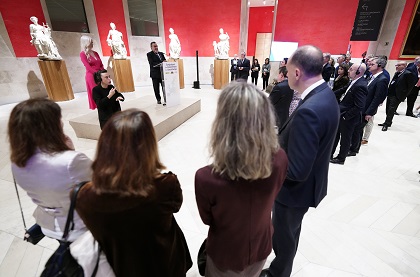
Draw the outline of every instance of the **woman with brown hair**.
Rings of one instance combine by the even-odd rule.
[[[333,86],[332,90],[335,91],[348,85],[350,81],[348,75],[348,66],[344,64],[340,64],[338,70],[338,75],[334,80]]]
[[[12,171],[16,181],[27,193],[34,203],[38,205],[34,212],[36,223],[40,225],[44,234],[49,237],[56,239],[61,239],[65,225],[70,204],[69,194],[75,184],[91,179],[91,160],[84,154],[76,151],[69,137],[64,134],[60,107],[51,100],[37,98],[24,101],[15,106],[11,113],[8,124],[8,135],[10,144]],[[73,241],[80,235],[86,231],[86,226],[75,212],[74,219],[75,224],[74,230],[70,232],[69,241]]]
[[[104,126],[98,142],[96,157],[92,165],[93,173],[92,182],[85,185],[79,193],[76,208],[92,235],[99,243],[116,275],[125,277],[136,276],[171,276],[176,277],[185,276],[192,263],[187,245],[184,236],[175,219],[173,214],[179,211],[183,200],[181,187],[176,175],[172,173],[160,173],[164,167],[159,158],[157,142],[153,125],[147,113],[136,109],[130,109],[123,112],[119,112],[113,115]]]
[[[220,94],[215,118],[212,128],[210,142],[210,153],[213,160],[212,164],[198,170],[195,177],[195,189],[197,205],[202,221],[210,226],[206,246],[207,255],[206,272],[205,277],[219,276],[234,277],[238,276],[258,277],[267,257],[271,253],[273,228],[271,221],[271,212],[274,201],[285,179],[288,161],[285,152],[279,148],[278,139],[274,128],[276,124],[274,111],[269,99],[254,86],[243,82],[233,82],[226,86]]]

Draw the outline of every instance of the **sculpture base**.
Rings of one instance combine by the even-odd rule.
[[[177,62],[178,66],[179,78],[180,89],[184,89],[185,88],[184,79],[184,73],[183,60],[181,59],[176,59],[170,58],[169,57],[168,62]]]
[[[114,82],[115,86],[119,92],[131,92],[135,91],[131,65],[131,61],[128,59],[124,60],[113,60],[113,64]]]
[[[74,96],[68,73],[65,62],[64,60],[57,60],[53,61],[45,60],[38,60],[38,64],[42,75],[49,99],[55,101],[66,101],[74,99]]]
[[[215,59],[214,62],[214,89],[222,89],[229,81],[229,60],[223,60]]]

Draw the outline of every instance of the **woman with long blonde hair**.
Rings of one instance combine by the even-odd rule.
[[[272,234],[271,211],[275,198],[280,190],[286,175],[288,161],[285,152],[279,147],[278,140],[275,130],[275,116],[272,105],[267,97],[253,85],[238,81],[231,83],[224,88],[219,97],[216,115],[212,128],[210,142],[210,153],[213,160],[211,164],[198,170],[195,177],[195,187],[196,199],[200,215],[203,222],[210,227],[206,244],[207,258],[206,272],[205,276],[209,277],[216,276],[239,276],[258,277],[267,257],[270,253],[272,248]]]

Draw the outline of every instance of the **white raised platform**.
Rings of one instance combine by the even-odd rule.
[[[148,113],[154,126],[157,138],[159,140],[165,136],[201,110],[201,99],[181,98],[180,105],[169,107],[156,104],[156,100],[154,96],[146,96],[127,101],[121,103],[122,110],[133,108],[139,109]],[[69,120],[70,124],[79,138],[95,139],[96,140],[99,138],[101,131],[99,123],[97,111],[96,110],[89,113]]]

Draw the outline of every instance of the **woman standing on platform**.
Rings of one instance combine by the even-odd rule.
[[[258,59],[254,59],[253,65],[252,65],[251,69],[251,73],[252,83],[256,85],[257,85],[259,72],[260,70],[260,65]]]
[[[80,54],[80,58],[86,69],[86,73],[85,77],[86,81],[87,92],[89,104],[89,108],[93,110],[96,109],[96,105],[93,99],[92,94],[92,90],[96,85],[94,78],[94,73],[100,70],[104,70],[104,67],[98,53],[92,50],[93,46],[93,41],[91,37],[84,35],[81,38],[81,48],[82,50]]]
[[[271,66],[269,62],[269,58],[266,58],[264,64],[262,66],[262,72],[263,86],[263,90],[265,90],[268,85],[268,81],[270,76]]]
[[[95,239],[98,241],[116,275],[126,277],[151,276],[185,277],[187,270],[193,265],[185,238],[174,217],[174,213],[178,212],[183,201],[182,190],[176,175],[171,172],[163,173],[164,165],[160,162],[156,137],[153,125],[147,113],[136,109],[130,109],[115,114],[111,117],[105,126],[99,138],[95,160],[92,165],[93,173],[92,182],[85,185],[79,192],[76,209]]]
[[[232,82],[224,88],[219,97],[215,119],[211,130],[210,147],[210,153],[213,159],[213,163],[198,170],[195,176],[195,190],[197,206],[203,223],[209,226],[208,236],[206,244],[207,258],[205,277],[229,277],[236,276],[258,277],[267,257],[271,253],[273,228],[271,221],[271,212],[274,201],[284,182],[286,175],[288,161],[284,150],[279,148],[278,139],[275,130],[275,113],[268,97],[254,86],[243,82]]]

